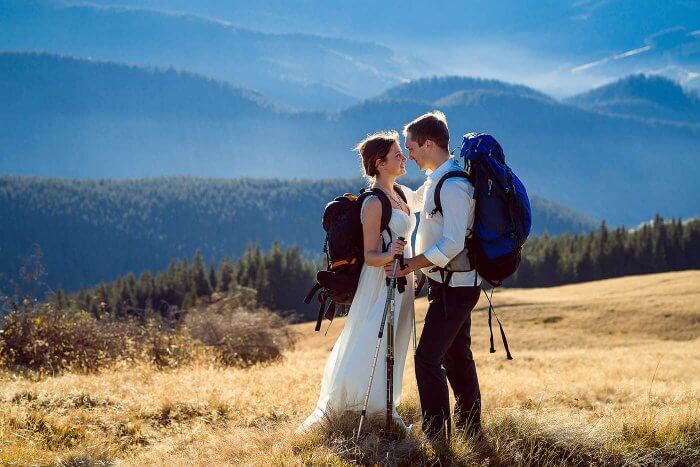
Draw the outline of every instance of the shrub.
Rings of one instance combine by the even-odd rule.
[[[161,320],[154,319],[148,321],[147,324],[139,329],[139,339],[141,350],[141,357],[159,368],[176,367],[189,362],[193,359],[197,343],[189,336],[168,325],[164,325]]]
[[[68,369],[86,372],[92,371],[114,361],[119,357],[134,358],[135,349],[130,335],[124,335],[125,325],[116,323],[102,323],[86,312],[67,312],[46,304],[30,310],[26,305],[23,310],[16,309],[5,317],[0,336],[0,364],[11,369],[22,369],[42,372],[55,373]]]
[[[291,318],[284,318],[263,308],[246,308],[241,306],[240,297],[247,297],[244,291],[239,290],[209,306],[196,308],[188,312],[185,318],[185,324],[191,336],[205,344],[215,348],[215,358],[218,363],[227,366],[247,367],[256,363],[275,360],[281,357],[284,350],[294,346],[295,336],[288,327]]]
[[[103,314],[101,318],[84,311],[72,311],[45,304],[30,308],[27,300],[22,311],[16,307],[0,323],[0,366],[15,371],[26,371],[41,374],[56,374],[63,371],[92,372],[115,363],[147,362],[159,368],[175,367],[191,361],[204,346],[210,346],[214,352],[202,351],[203,355],[213,355],[216,362],[225,366],[243,367],[280,358],[284,349],[294,346],[294,337],[287,326],[292,318],[284,318],[263,308],[258,308],[255,290],[237,286],[225,297],[218,295],[212,304],[202,302],[185,313],[184,323],[168,322],[161,318],[130,318],[112,319]]]
[[[0,366],[13,370],[54,374],[67,370],[81,372],[92,372],[116,362],[133,362],[137,360],[145,360],[159,367],[173,367],[189,360],[194,346],[192,339],[177,333],[154,320],[147,321],[145,326],[132,319],[115,321],[106,319],[99,319],[84,311],[69,311],[58,309],[50,305],[42,305],[30,309],[26,304],[23,310],[16,309],[3,319],[0,334]]]

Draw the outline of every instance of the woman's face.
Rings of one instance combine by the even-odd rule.
[[[381,174],[398,177],[406,173],[405,163],[407,159],[403,154],[398,143],[394,141],[385,159],[377,162],[377,166],[378,170]]]

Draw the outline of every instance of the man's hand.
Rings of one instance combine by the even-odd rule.
[[[407,275],[413,272],[412,262],[412,258],[404,259],[404,269],[400,269],[400,264],[396,271],[396,278],[402,277]],[[393,259],[392,262],[385,265],[385,272],[386,276],[390,278],[391,276],[393,265]]]
[[[407,275],[416,270],[428,267],[432,267],[434,265],[425,257],[426,256],[422,254],[404,260],[406,268],[399,270],[397,269],[396,277],[402,277]],[[385,264],[385,272],[386,276],[390,278],[392,270],[393,261],[392,259],[392,263]]]

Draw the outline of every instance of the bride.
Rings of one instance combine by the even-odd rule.
[[[388,196],[392,206],[392,213],[389,225],[392,241],[386,252],[382,252],[382,237],[387,244],[390,239],[386,232],[379,232],[382,209],[380,201],[376,196],[370,196],[365,199],[361,208],[365,261],[345,325],[330,354],[325,367],[319,399],[314,410],[295,431],[300,433],[324,422],[331,413],[340,414],[347,411],[358,413],[362,410],[381,321],[387,297],[384,266],[392,261],[395,254],[412,255],[410,243],[402,242],[398,237],[410,239],[416,224],[414,200],[414,193],[407,187],[395,184],[395,180],[406,172],[405,165],[406,159],[401,150],[398,133],[394,131],[376,133],[365,138],[355,148],[360,154],[365,177],[372,188],[380,189]],[[413,274],[409,274],[404,292],[395,294],[394,328],[395,332],[393,395],[394,419],[399,427],[406,428],[396,409],[401,399],[403,371],[414,318],[414,295]],[[378,358],[368,404],[367,414],[385,414],[386,407],[386,359]],[[395,185],[401,189],[409,203],[404,203],[395,190]],[[386,349],[386,326],[380,349]]]

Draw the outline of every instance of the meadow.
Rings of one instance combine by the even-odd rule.
[[[357,444],[351,437],[356,420],[342,415],[332,418],[329,429],[296,436],[293,429],[312,411],[317,399],[325,359],[342,328],[343,318],[334,321],[327,335],[313,332],[314,322],[291,325],[298,342],[280,361],[244,368],[224,368],[197,360],[178,368],[159,370],[148,364],[120,364],[93,374],[67,373],[39,378],[0,372],[0,465],[351,465],[355,464],[438,465],[700,465],[700,270],[627,277],[551,288],[498,290],[494,295],[496,310],[505,326],[514,360],[508,362],[496,334],[496,354],[489,354],[486,302],[483,297],[473,314],[473,346],[483,398],[486,442],[477,444],[456,436],[448,446],[434,447],[423,442],[410,348],[399,412],[415,429],[404,439],[387,441],[371,430]],[[427,304],[423,297],[417,301],[418,335]]]

